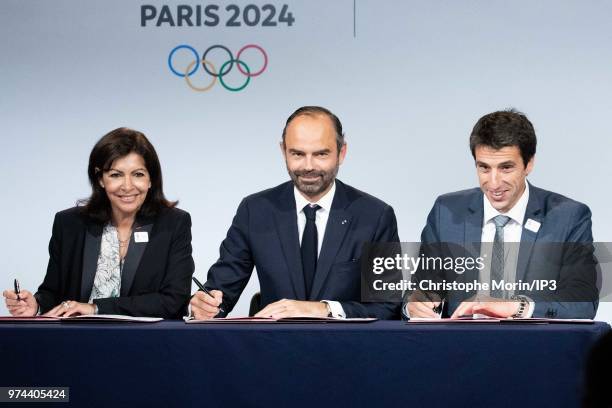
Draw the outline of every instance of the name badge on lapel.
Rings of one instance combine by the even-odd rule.
[[[539,231],[541,224],[541,223],[532,219],[528,219],[526,223],[525,224],[525,228],[535,233],[536,233]]]
[[[146,231],[143,231],[139,232],[134,232],[134,239],[136,243],[145,243],[149,241],[148,232]]]

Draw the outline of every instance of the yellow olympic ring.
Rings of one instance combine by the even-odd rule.
[[[195,91],[200,92],[205,92],[211,89],[215,84],[217,80],[217,76],[213,76],[211,83],[204,87],[199,88],[192,84],[189,78],[189,74],[191,70],[198,61],[192,61],[186,68],[184,77],[186,82],[189,87]],[[207,65],[211,69],[214,74],[216,74],[216,70],[213,64],[209,61],[202,59],[202,63]]]

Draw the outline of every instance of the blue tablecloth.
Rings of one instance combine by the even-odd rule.
[[[58,406],[187,406],[220,407],[226,406],[299,407],[335,406],[340,407],[579,407],[584,363],[591,344],[609,329],[608,324],[510,325],[486,324],[409,325],[398,321],[382,321],[366,324],[307,324],[187,325],[182,322],[165,321],[153,324],[95,324],[73,323],[27,324],[0,324],[0,386],[70,386],[70,403]]]

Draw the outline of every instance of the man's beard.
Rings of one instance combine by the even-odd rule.
[[[300,192],[309,197],[317,196],[328,188],[333,182],[339,170],[339,163],[331,171],[318,170],[312,170],[308,171],[300,170],[292,171],[288,169],[288,172],[294,184]],[[299,177],[303,176],[314,176],[319,177],[313,182],[305,182]]]

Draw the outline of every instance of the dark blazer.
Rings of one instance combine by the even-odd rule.
[[[254,266],[257,270],[263,306],[281,299],[339,301],[348,317],[364,317],[369,316],[386,319],[399,317],[399,303],[361,303],[361,273],[359,261],[363,244],[367,242],[399,242],[395,215],[392,208],[378,199],[336,180],[336,189],[317,265],[311,296],[307,299],[302,268],[293,182],[288,182],[247,197],[240,204],[226,237],[220,247],[220,257],[208,272],[207,286],[224,292],[223,307],[227,313],[232,310],[251,275]]]
[[[598,304],[598,290],[596,284],[596,262],[593,255],[593,240],[591,228],[591,213],[588,206],[558,194],[535,187],[529,184],[529,199],[525,215],[517,264],[516,281],[531,282],[535,280],[557,280],[557,290],[552,294],[547,291],[531,292],[519,292],[532,298],[535,302],[534,317],[581,318],[594,318]],[[438,197],[427,219],[427,223],[422,233],[421,240],[424,244],[439,243],[454,243],[474,256],[479,257],[484,212],[483,205],[483,192],[478,188],[451,193]],[[541,227],[536,232],[524,227],[529,219],[539,222]],[[460,299],[449,301],[449,315],[458,305]],[[464,279],[468,281],[478,278],[477,274],[466,273],[459,280]]]
[[[136,242],[132,234],[122,272],[120,297],[94,300],[100,314],[116,314],[170,318],[180,318],[186,314],[191,288],[191,279],[194,269],[191,242],[191,219],[187,212],[175,208],[162,210],[155,218],[136,217],[134,232],[148,231],[148,242]],[[49,248],[50,257],[46,275],[35,296],[40,306],[40,312],[44,313],[65,300],[75,300],[88,303],[95,277],[103,227],[82,214],[79,206],[56,213]]]

